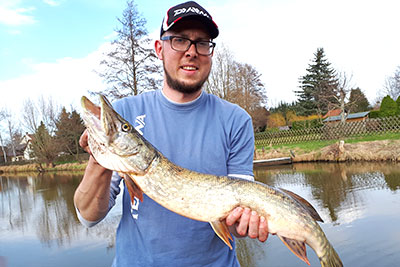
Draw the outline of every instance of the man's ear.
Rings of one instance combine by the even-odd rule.
[[[163,60],[162,52],[163,48],[161,40],[156,40],[155,43],[155,51],[157,55],[157,57],[161,60]]]

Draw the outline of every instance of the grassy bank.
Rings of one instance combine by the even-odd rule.
[[[267,159],[283,157],[292,157],[294,156],[293,161],[348,161],[355,160],[378,161],[385,160],[400,161],[400,133],[386,133],[388,134],[371,135],[348,138],[344,139],[344,143],[340,144],[338,140],[316,141],[311,141],[293,144],[277,145],[273,145],[265,147],[256,147],[255,159]]]
[[[323,141],[310,141],[299,143],[288,144],[278,145],[272,145],[265,147],[257,147],[257,150],[262,150],[266,151],[279,150],[287,151],[289,153],[290,150],[294,150],[301,151],[305,153],[322,149],[323,148],[329,146],[338,142],[337,140],[325,140]],[[372,141],[395,140],[400,140],[400,133],[386,133],[388,134],[371,135],[348,138],[342,139],[346,143],[350,143],[355,144],[355,143]]]
[[[0,173],[19,173],[23,172],[30,173],[35,172],[33,173],[44,172],[42,171],[47,172],[68,171],[84,171],[87,163],[87,161],[84,161],[80,163],[78,162],[74,162],[59,164],[57,164],[53,167],[49,166],[45,166],[43,163],[41,166],[39,164],[35,163],[20,165],[16,165],[0,166]]]
[[[90,155],[86,153],[82,153],[77,156],[75,155],[62,155],[54,162],[54,166],[47,166],[44,163],[40,164],[36,162],[31,162],[23,164],[24,163],[16,162],[8,165],[0,166],[0,173],[33,173],[46,172],[69,171],[84,171],[86,167],[89,156]]]

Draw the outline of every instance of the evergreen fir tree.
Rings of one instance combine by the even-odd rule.
[[[35,133],[32,142],[33,154],[36,159],[38,163],[46,163],[46,165],[54,165],[53,163],[57,156],[59,151],[57,144],[54,137],[50,135],[50,134],[42,120],[40,124]]]
[[[325,54],[323,48],[318,48],[316,53],[314,55],[315,57],[307,69],[307,74],[303,76],[299,79],[300,83],[300,90],[294,92],[298,95],[298,101],[299,115],[323,114],[327,112],[328,110],[329,103],[333,101],[332,96],[338,83],[336,76],[335,70],[331,67],[331,63],[325,58]]]
[[[145,91],[158,89],[161,85],[161,79],[159,79],[161,73],[161,69],[153,48],[145,26],[146,20],[139,12],[136,5],[133,0],[128,0],[126,9],[124,10],[121,18],[117,18],[120,24],[118,29],[116,29],[117,37],[112,43],[112,49],[100,63],[103,68],[97,73],[111,86],[100,93],[114,99],[122,98],[131,95],[137,95]]]
[[[354,113],[366,111],[370,109],[370,104],[364,93],[362,92],[360,88],[355,88],[357,89],[351,89],[349,100],[348,102],[350,103],[350,112]]]
[[[56,129],[55,136],[59,145],[61,151],[68,154],[72,154],[77,155],[83,151],[79,144],[79,139],[81,135],[85,128],[82,120],[79,114],[74,110],[71,112],[66,111],[65,107],[63,107],[61,112],[56,122]]]

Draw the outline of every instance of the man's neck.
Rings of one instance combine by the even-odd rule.
[[[177,103],[185,103],[190,102],[196,99],[200,96],[201,92],[201,90],[199,90],[191,94],[188,94],[177,91],[173,89],[168,86],[164,86],[162,90],[164,95],[170,100]]]

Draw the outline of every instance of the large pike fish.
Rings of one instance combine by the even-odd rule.
[[[266,218],[268,222],[268,231],[272,234],[276,234],[294,254],[310,265],[306,252],[305,244],[309,245],[316,253],[320,260],[321,266],[343,266],[341,260],[331,245],[317,222],[322,220],[314,208],[306,201],[292,192],[272,187],[262,183],[249,181],[237,178],[224,177],[198,173],[175,165],[166,158],[147,141],[124,119],[116,112],[104,96],[100,96],[100,106],[96,106],[87,97],[82,97],[83,117],[89,136],[88,143],[94,158],[105,168],[119,172],[124,179],[132,200],[135,196],[143,201],[143,192],[164,207],[176,213],[195,220],[209,222],[216,233],[230,248],[232,238],[224,220],[233,209],[239,206],[250,208]]]

